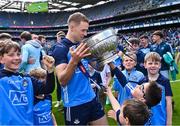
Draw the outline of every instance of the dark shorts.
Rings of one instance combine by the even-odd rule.
[[[68,125],[87,125],[89,122],[97,120],[101,118],[105,115],[102,105],[94,98],[93,100],[87,103],[80,105],[72,107],[64,107],[65,120],[65,124]]]

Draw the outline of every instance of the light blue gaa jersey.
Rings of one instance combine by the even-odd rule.
[[[151,118],[151,124],[154,125],[166,125],[166,119],[167,115],[166,110],[166,101],[165,90],[164,86],[163,86],[159,84],[159,85],[162,89],[162,97],[160,103],[155,106],[151,108],[151,110],[153,114]]]
[[[113,89],[118,92],[118,101],[120,104],[121,105],[122,105],[124,101],[124,96],[125,98],[124,93],[125,95],[124,91],[124,87],[121,85],[115,75],[114,78]]]
[[[39,101],[36,105],[35,104],[33,111],[34,109],[34,125],[53,125],[53,122],[51,109],[52,105],[51,106],[51,101],[47,99]]]
[[[132,98],[132,95],[131,94],[133,89],[135,88],[139,81],[143,79],[144,77],[143,73],[140,73],[142,72],[135,70],[137,69],[132,69],[130,73],[129,74],[127,70],[123,70],[122,72],[125,76],[127,80],[128,83],[124,86],[126,87],[122,87],[120,83],[119,82],[116,77],[115,77],[114,81],[115,79],[113,87],[116,91],[120,92],[118,94],[118,101],[120,104],[121,105],[123,104],[125,100]]]
[[[120,92],[122,92],[124,91],[124,87],[120,84],[116,76],[114,76],[113,89],[118,92],[118,101],[120,104],[121,106],[123,102],[123,99],[124,95],[123,94],[125,93],[121,93],[121,94],[120,96]],[[113,62],[116,67],[118,67],[122,64],[122,60],[119,56],[118,58],[116,58]]]
[[[88,102],[94,99],[95,98],[95,94],[92,88],[91,87],[89,79],[82,73],[78,67],[75,69],[75,73],[72,76],[68,83],[65,87],[62,87],[62,97],[64,104],[65,107],[71,107],[83,104]],[[88,72],[88,64],[87,60],[83,59],[81,61],[84,66]],[[67,53],[68,60],[69,62],[71,55],[70,57],[70,53]]]
[[[32,83],[30,77],[22,77],[19,75],[17,76],[13,75],[9,77],[8,76],[2,77],[0,79],[0,96],[1,100],[0,107],[0,125],[33,125],[33,95],[34,97]]]

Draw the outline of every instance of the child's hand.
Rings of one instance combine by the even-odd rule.
[[[51,56],[46,55],[44,56],[43,57],[43,63],[46,68],[45,69],[50,73],[54,71],[54,63],[55,61],[53,57]]]
[[[107,86],[109,87],[106,87],[106,89],[104,93],[107,95],[112,94],[111,87]]]
[[[112,62],[108,63],[108,64],[111,70],[114,70],[115,68],[115,66],[113,62]]]
[[[113,119],[116,120],[116,112],[113,110],[109,110],[107,114],[108,117]]]

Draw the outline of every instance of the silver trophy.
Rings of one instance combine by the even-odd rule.
[[[103,70],[105,64],[111,62],[117,57],[116,50],[118,43],[118,38],[114,29],[113,28],[109,28],[101,32],[96,34],[85,40],[84,41],[90,49],[91,54],[92,55],[86,58],[94,62],[93,65],[91,64],[96,70],[101,71]]]

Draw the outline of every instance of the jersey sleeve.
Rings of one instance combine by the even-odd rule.
[[[64,46],[65,45],[60,44],[56,45],[54,50],[53,51],[52,57],[53,56],[55,60],[55,66],[56,66],[63,63],[68,63],[67,54],[69,50],[70,49],[66,49],[68,48]]]
[[[173,95],[171,87],[170,82],[171,81],[167,80],[163,83],[165,84],[165,96],[173,96]]]

